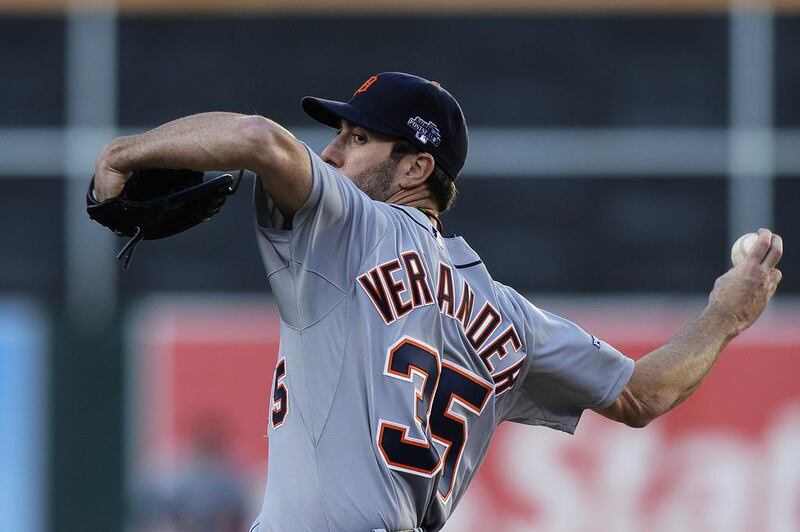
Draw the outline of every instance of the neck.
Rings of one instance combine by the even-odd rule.
[[[399,205],[407,206],[417,208],[425,212],[428,216],[438,220],[438,211],[436,203],[431,196],[429,191],[426,186],[422,186],[412,189],[406,189],[400,188],[383,201],[383,202]]]

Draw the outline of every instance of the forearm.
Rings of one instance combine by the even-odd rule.
[[[629,396],[623,400],[638,402],[631,410],[638,413],[639,424],[644,424],[674,408],[692,394],[710,372],[719,355],[728,343],[737,333],[734,323],[726,316],[709,306],[695,319],[667,343],[636,362],[636,367],[627,388]]]
[[[106,145],[98,158],[98,165],[111,168],[122,174],[144,168],[186,168],[200,171],[223,170],[241,168],[250,168],[255,165],[256,157],[248,136],[248,129],[252,116],[221,112],[211,112],[189,116],[172,121],[147,132],[115,139]]]
[[[169,122],[145,133],[115,139],[104,146],[95,163],[94,193],[97,200],[104,201],[119,195],[133,170],[153,168],[182,168],[200,171],[247,169],[255,172],[268,188],[277,207],[289,220],[308,196],[311,186],[311,166],[306,148],[290,132],[265,117],[221,112],[213,112],[193,115]]]
[[[736,334],[736,329],[728,316],[710,306],[667,343],[637,361],[631,379],[617,400],[608,408],[598,412],[606,417],[634,427],[644,427],[651,421],[669,411],[685,400],[702,382],[727,344]]]
[[[684,401],[702,382],[729,341],[748,327],[757,319],[775,292],[783,274],[775,268],[782,255],[782,238],[762,228],[756,243],[742,262],[717,279],[706,309],[669,342],[637,361],[629,383],[612,405],[598,412],[611,419],[636,427],[642,427]]]

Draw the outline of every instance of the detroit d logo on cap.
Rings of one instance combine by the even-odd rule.
[[[418,116],[408,120],[407,125],[415,130],[415,138],[423,144],[430,142],[433,146],[438,147],[441,142],[441,135],[439,130],[435,123],[426,121]]]
[[[355,91],[354,96],[361,93],[366,92],[378,79],[377,75],[373,75],[369,78]]]

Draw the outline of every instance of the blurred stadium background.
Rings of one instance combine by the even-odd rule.
[[[46,0],[0,0],[0,290],[0,531],[245,530],[258,510],[266,472],[265,427],[277,340],[277,319],[253,236],[249,195],[245,186],[215,219],[174,239],[144,243],[124,274],[113,257],[123,242],[87,219],[83,198],[97,151],[108,139],[200,111],[223,110],[270,115],[318,149],[330,135],[302,115],[298,99],[305,94],[345,98],[372,73],[398,69],[438,80],[460,100],[471,128],[471,150],[456,209],[445,216],[446,229],[466,236],[497,279],[527,293],[535,303],[567,316],[636,358],[666,339],[701,308],[715,277],[727,268],[729,244],[743,232],[769,225],[785,236],[784,285],[763,320],[731,345],[702,389],[677,411],[642,431],[619,427],[587,413],[575,437],[511,425],[500,430],[481,472],[447,531],[799,531],[800,523],[800,263],[794,250],[800,231],[800,1],[642,0],[371,0],[121,0],[117,3]]]

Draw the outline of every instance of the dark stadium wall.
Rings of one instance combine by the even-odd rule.
[[[725,15],[571,17],[377,16],[353,17],[123,16],[119,22],[117,115],[122,128],[143,129],[189,113],[219,109],[268,115],[291,128],[314,126],[300,111],[299,98],[309,93],[345,99],[365,77],[382,70],[407,70],[437,79],[458,96],[472,128],[535,128],[724,129],[728,123],[728,29]],[[493,274],[525,291],[701,293],[727,264],[727,183],[724,175],[590,175],[567,179],[532,171],[536,179],[500,178],[489,173],[466,175],[459,183],[461,194],[454,211],[445,215],[446,231],[463,234],[482,253]],[[156,290],[266,291],[267,287],[250,230],[248,193],[244,187],[222,214],[206,225],[166,242],[149,242],[138,251],[142,259],[126,274],[120,286],[126,300]],[[59,127],[65,123],[63,54],[64,20],[57,17],[0,17],[0,56],[8,70],[21,74],[0,79],[0,98],[14,104],[1,107],[0,127]],[[63,244],[59,226],[30,225],[22,231],[1,231],[3,245],[37,256],[35,269],[12,257],[4,261],[0,289],[26,291],[53,299],[64,292]],[[783,128],[800,127],[798,68],[800,17],[784,16],[777,22],[775,121]],[[4,227],[13,227],[20,212],[48,211],[58,220],[64,188],[58,181],[2,179]],[[788,240],[798,231],[791,205],[796,192],[791,179],[780,179],[775,189],[778,227]],[[797,262],[785,257],[783,294],[800,291]],[[222,256],[204,250],[221,248],[242,275],[219,277]],[[522,256],[506,252],[515,240],[530,242]],[[606,235],[615,237],[615,246],[600,245]],[[517,261],[527,264],[523,275]]]

